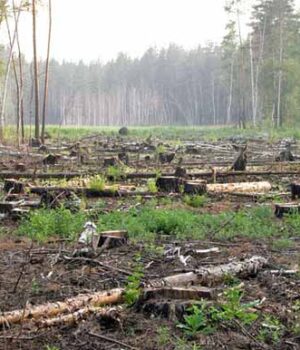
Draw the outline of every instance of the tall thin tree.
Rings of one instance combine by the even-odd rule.
[[[48,91],[49,73],[49,69],[50,49],[51,44],[52,24],[52,0],[49,0],[48,7],[49,24],[48,33],[48,41],[47,54],[45,72],[44,94],[43,106],[42,123],[42,127],[41,140],[43,144],[45,141],[45,131],[46,117],[47,105]]]
[[[35,100],[35,140],[39,140],[40,135],[40,131],[39,126],[40,128],[39,111],[39,80],[38,71],[37,50],[36,29],[36,0],[32,0],[32,16],[33,48],[33,56],[34,74],[34,78]]]

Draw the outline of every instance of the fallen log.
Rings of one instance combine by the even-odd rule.
[[[160,280],[152,281],[151,286],[158,288],[158,287],[167,286],[171,287],[187,285],[191,285],[198,284],[202,282],[206,282],[211,279],[218,279],[223,277],[226,275],[243,275],[244,277],[249,276],[255,275],[267,264],[267,259],[263,257],[258,256],[254,256],[250,258],[243,261],[233,261],[227,264],[223,264],[216,266],[201,267],[193,272],[189,272],[166,277]]]
[[[270,183],[266,181],[261,181],[263,182],[250,182],[236,183],[214,184],[207,184],[207,192],[218,193],[231,193],[235,192],[242,193],[266,193],[270,191],[272,187]]]
[[[101,317],[112,317],[110,318],[118,317],[119,312],[121,311],[121,307],[94,307],[88,306],[78,310],[74,312],[63,315],[57,317],[45,319],[39,319],[34,322],[39,328],[45,328],[62,325],[71,325],[76,324],[82,320],[86,319],[89,315],[94,314]]]
[[[93,307],[97,307],[101,306],[115,304],[123,301],[123,294],[124,290],[120,288],[108,291],[99,292],[92,294],[82,294],[77,296],[73,298],[70,298],[63,302],[48,303],[28,308],[21,309],[8,312],[4,312],[0,317],[0,325],[8,325],[12,324],[21,323],[26,320],[33,320],[45,317],[51,318],[56,316],[67,312],[69,313],[87,306]]]

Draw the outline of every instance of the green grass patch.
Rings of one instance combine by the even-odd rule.
[[[296,225],[299,221],[300,216],[292,216],[282,220],[278,220],[274,218],[274,214],[272,209],[268,207],[258,207],[247,210],[242,210],[238,212],[226,212],[218,214],[198,214],[190,210],[172,208],[164,209],[153,206],[149,204],[141,208],[132,209],[127,212],[115,212],[109,213],[100,217],[98,225],[101,230],[118,229],[124,229],[128,230],[130,237],[136,239],[153,239],[160,235],[171,235],[177,238],[188,239],[202,239],[206,237],[218,239],[229,239],[237,237],[248,237],[253,239],[266,238],[286,238],[292,235],[300,235],[300,225]]]
[[[49,237],[53,236],[57,236],[63,238],[70,239],[74,239],[76,235],[80,233],[83,228],[84,223],[86,219],[84,214],[81,212],[73,214],[67,209],[62,207],[54,210],[42,209],[30,212],[21,222],[17,232],[18,234],[30,237],[33,240],[37,241],[42,242],[46,241]]]

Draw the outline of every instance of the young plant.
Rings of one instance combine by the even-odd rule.
[[[154,194],[158,192],[158,187],[157,189],[156,181],[153,179],[149,179],[147,183],[148,190],[149,192]]]
[[[284,327],[280,321],[276,317],[267,315],[269,316],[265,316],[264,320],[261,325],[261,329],[258,336],[258,339],[264,341],[264,342],[274,344],[279,343],[281,336],[283,335]]]
[[[210,325],[206,312],[206,305],[203,303],[199,303],[201,304],[196,304],[187,310],[188,314],[184,316],[184,323],[180,323],[176,326],[183,330],[185,334],[189,337],[194,337],[197,333],[201,332],[205,334],[209,334],[213,332],[214,330]]]
[[[89,179],[89,185],[88,185],[90,189],[98,191],[102,191],[104,190],[106,185],[105,178],[100,175],[96,175]]]
[[[183,198],[183,202],[188,205],[194,208],[199,208],[204,206],[207,202],[207,197],[206,197],[202,195],[196,195],[192,196],[186,195]]]
[[[131,306],[139,299],[141,291],[141,280],[144,275],[142,266],[138,261],[135,267],[132,275],[128,276],[126,285],[124,295],[125,302],[127,306]]]
[[[220,305],[220,309],[216,308],[212,309],[212,316],[214,320],[218,322],[223,321],[231,321],[235,319],[241,321],[244,325],[248,325],[255,321],[259,316],[255,313],[248,310],[257,303],[256,302],[252,303],[242,304],[241,300],[243,296],[243,292],[240,287],[236,286],[228,289],[224,293],[225,298],[225,302]]]

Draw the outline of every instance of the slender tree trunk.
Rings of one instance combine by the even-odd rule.
[[[20,100],[19,113],[19,127],[21,127],[21,142],[24,143],[25,134],[24,129],[24,81],[23,66],[21,49],[19,37],[18,23],[17,20],[16,13],[14,10],[14,16],[15,24],[17,27],[16,36],[16,40],[18,49],[19,77]],[[13,1],[13,7],[15,10],[15,4],[14,0]],[[20,6],[20,8],[23,4],[23,1],[21,1]]]
[[[50,49],[51,44],[52,24],[52,0],[48,0],[49,8],[49,20],[48,39],[47,56],[46,60],[46,64],[44,94],[43,106],[42,123],[42,127],[41,140],[43,144],[45,140],[45,133],[46,115],[47,105],[48,91],[49,73],[49,69]]]
[[[32,18],[33,40],[33,50],[34,72],[34,77],[35,99],[35,139],[38,140],[40,136],[40,130],[39,109],[39,82],[38,69],[37,52],[36,31],[36,0],[32,0]]]
[[[279,69],[278,78],[277,97],[277,108],[276,123],[276,127],[278,127],[282,126],[282,122],[281,105],[281,95],[282,81],[282,77],[283,73],[282,72],[283,52],[283,21],[281,18],[280,23],[280,32],[279,55]]]
[[[227,113],[226,124],[230,124],[231,122],[231,111],[232,103],[233,85],[233,81],[234,63],[234,56],[233,54],[231,62],[230,77],[230,82],[229,95],[227,109]]]
[[[16,65],[14,57],[14,55],[13,53],[12,60],[13,70],[15,79],[16,87],[17,107],[17,117],[16,122],[17,136],[18,148],[20,144],[20,134],[19,130],[20,122],[20,89],[19,80],[17,72]],[[7,17],[5,18],[7,30],[9,42],[11,48],[13,51],[13,45],[12,38],[8,19]]]
[[[7,94],[8,86],[10,71],[13,55],[13,49],[16,38],[17,29],[17,25],[20,17],[21,11],[21,4],[18,9],[18,10],[14,31],[13,36],[11,40],[11,44],[10,47],[8,60],[6,68],[6,72],[5,76],[3,93],[2,98],[2,102],[0,118],[0,142],[3,142],[4,135],[5,119],[5,110]],[[5,19],[7,22],[7,17],[5,14]]]

